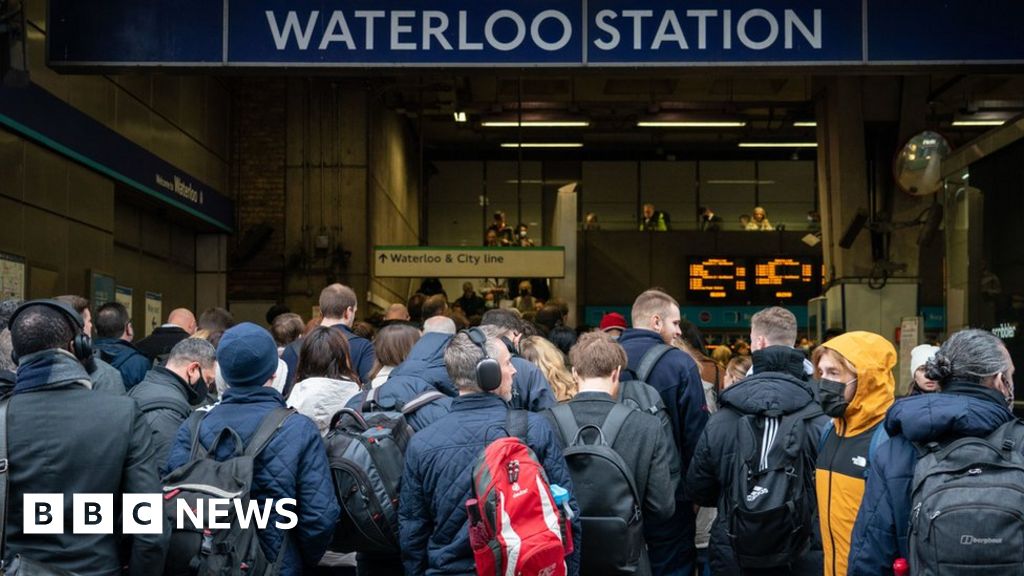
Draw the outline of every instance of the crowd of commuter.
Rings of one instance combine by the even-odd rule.
[[[319,294],[320,316],[308,322],[279,305],[267,313],[268,330],[216,308],[199,315],[177,308],[153,334],[138,340],[125,307],[113,302],[95,307],[79,296],[0,304],[0,430],[6,455],[0,505],[5,505],[3,560],[31,562],[81,575],[152,574],[485,574],[564,575],[822,574],[826,576],[899,574],[908,563],[913,573],[1018,573],[1024,564],[1018,545],[1024,541],[1024,435],[1012,415],[1014,365],[1002,341],[983,330],[960,330],[940,346],[920,346],[911,353],[911,386],[899,398],[893,374],[898,353],[884,337],[868,332],[839,333],[811,350],[788,309],[770,306],[752,317],[749,340],[711,350],[671,296],[655,288],[637,295],[628,318],[609,312],[593,330],[573,330],[557,300],[536,311],[488,306],[469,284],[451,305],[444,294],[418,294],[360,323],[356,293],[334,283]],[[62,494],[69,527],[74,494],[164,494],[169,501],[194,488],[199,474],[213,482],[239,458],[250,458],[248,468],[230,468],[254,501],[295,500],[295,525],[285,530],[279,510],[244,548],[246,530],[197,532],[194,548],[169,520],[160,534],[108,534],[38,534],[26,532],[24,494]]]

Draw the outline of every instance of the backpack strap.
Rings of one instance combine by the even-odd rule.
[[[1024,453],[1024,422],[1017,418],[1015,418],[1001,426],[1005,428],[1002,446],[1003,449],[1009,451],[1016,450]]]
[[[373,411],[375,405],[377,405],[377,399],[379,387],[375,388],[370,387],[372,388],[367,392],[362,406],[361,411],[365,412],[369,411]]]
[[[614,404],[611,410],[606,417],[604,423],[600,426],[606,442],[609,447],[613,446],[615,440],[625,422],[633,411],[627,407],[621,404]]]
[[[188,426],[189,435],[192,440],[192,446],[190,454],[190,460],[196,459],[202,449],[199,439],[199,435],[201,422],[209,412],[209,410],[203,411],[196,411],[186,419],[185,425]],[[205,450],[203,452],[205,456]]]
[[[579,427],[572,412],[571,407],[566,404],[559,404],[550,409],[563,440],[563,445],[567,447],[571,445],[572,441],[576,436],[579,431]]]
[[[259,426],[250,439],[245,450],[245,454],[254,458],[258,456],[277,432],[287,418],[296,412],[291,408],[278,407],[274,409],[262,419]]]
[[[515,437],[521,440],[524,444],[528,444],[527,440],[528,424],[528,413],[524,410],[509,410],[506,421],[507,431],[509,437]]]
[[[403,415],[407,416],[412,414],[422,407],[435,401],[447,397],[443,393],[434,390],[422,393],[411,400],[402,407],[401,412]]]
[[[824,447],[829,436],[834,430],[835,426],[833,420],[829,419],[829,420],[825,427],[823,428],[819,442],[818,449],[819,454],[823,451]]]
[[[143,414],[158,410],[171,410],[183,418],[188,418],[192,412],[187,409],[183,410],[181,404],[168,399],[158,398],[138,403]]]
[[[638,380],[646,382],[651,373],[656,365],[665,354],[673,348],[666,344],[657,344],[649,349],[642,357],[635,373]]]

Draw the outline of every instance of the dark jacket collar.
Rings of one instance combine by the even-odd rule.
[[[500,397],[491,393],[474,393],[472,394],[462,395],[452,400],[451,411],[459,411],[474,410],[483,408],[500,406],[507,407],[507,403]]]
[[[158,385],[168,386],[174,388],[178,393],[182,394],[189,405],[194,406],[198,405],[203,399],[193,386],[189,386],[187,382],[174,372],[162,366],[158,366],[151,369],[151,376],[146,378]]]
[[[658,343],[663,344],[664,342],[660,334],[652,330],[631,328],[627,328],[622,334],[619,339],[619,342],[635,340],[650,340],[654,343]]]
[[[770,346],[752,353],[753,367],[753,373],[757,374],[765,372],[781,372],[803,381],[806,377],[804,368],[805,356],[802,351],[786,346]]]
[[[76,358],[67,351],[54,349],[31,354],[20,359],[16,377],[15,393],[27,392],[47,388],[54,388],[74,384],[80,384],[87,387],[91,386],[89,376],[84,367]]]
[[[901,434],[910,441],[922,443],[966,436],[985,437],[1005,422],[1014,418],[1001,394],[978,383],[955,382],[946,385],[939,393],[917,395],[898,400],[888,412],[885,422],[886,429],[890,436]]]
[[[286,405],[283,397],[278,391],[271,387],[265,386],[251,386],[249,387],[229,387],[224,393],[221,400],[221,404],[238,404],[261,403],[269,402],[279,404],[281,407]]]
[[[956,394],[982,400],[987,400],[995,403],[1000,406],[1006,406],[1006,401],[1002,394],[995,390],[978,383],[954,381],[941,388],[940,393]]]
[[[571,401],[573,402],[578,401],[605,401],[614,403],[615,399],[609,394],[605,392],[595,391],[581,391],[574,396]]]

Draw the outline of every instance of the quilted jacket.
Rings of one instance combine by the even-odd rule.
[[[439,391],[452,396],[454,391],[444,365],[444,351],[452,336],[438,333],[427,333],[415,344],[406,360],[392,371],[389,377],[377,390],[377,403],[382,409],[398,411],[407,403],[423,393],[434,391]],[[445,397],[434,401],[422,407],[407,417],[409,424],[418,432],[449,412],[453,399]],[[367,392],[361,392],[348,401],[347,408],[360,410],[365,399]]]
[[[255,500],[297,498],[298,525],[287,532],[289,539],[280,574],[286,576],[303,574],[302,566],[315,566],[326,550],[340,513],[333,487],[325,450],[317,427],[308,417],[293,413],[255,461],[252,494]],[[224,428],[231,427],[245,442],[254,434],[262,418],[273,409],[286,406],[280,393],[269,387],[239,387],[226,390],[221,402],[210,409],[200,426],[200,442],[207,448]],[[186,422],[178,431],[164,472],[180,467],[189,460],[191,443]],[[276,558],[282,543],[282,532],[273,526],[279,517],[272,513],[270,526],[259,534],[261,543],[269,558]],[[227,458],[233,449],[230,442],[223,442],[214,455],[220,460]]]
[[[430,426],[415,435],[408,446],[401,490],[399,514],[403,561],[407,575],[472,575],[476,573],[469,540],[465,502],[473,497],[472,474],[475,463],[488,442],[505,436],[508,405],[497,395],[480,393],[461,396],[452,401],[452,411]],[[528,417],[527,442],[544,468],[550,483],[560,485],[568,490],[574,518],[572,525],[575,552],[566,559],[570,575],[577,576],[580,545],[579,509],[574,494],[571,478],[563,457],[559,442],[544,416],[530,413]]]

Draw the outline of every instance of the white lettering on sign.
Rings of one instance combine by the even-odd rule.
[[[692,50],[687,34],[697,39],[696,50],[709,50],[708,34],[709,22],[721,18],[720,45],[710,47],[732,50],[734,37],[744,47],[751,50],[762,50],[774,47],[781,41],[786,50],[808,47],[815,50],[822,49],[823,41],[821,8],[801,14],[791,8],[776,12],[761,7],[739,12],[735,20],[731,10],[702,9],[653,11],[649,10],[599,10],[594,17],[594,26],[598,32],[593,35],[592,43],[598,50],[607,51],[618,49],[624,36],[634,51],[658,50],[664,47],[684,51]],[[619,26],[616,19],[628,20]]]
[[[489,48],[500,51],[510,51],[522,47],[528,40],[532,45],[546,52],[558,51],[568,45],[575,33],[571,19],[563,11],[548,9],[527,20],[518,11],[502,8],[487,15],[482,28],[470,30],[469,11],[459,10],[457,30],[452,30],[449,14],[436,10],[358,10],[348,13],[342,10],[333,10],[328,14],[315,10],[305,13],[295,10],[281,11],[265,10],[267,24],[277,51],[295,49],[306,51],[315,43],[316,49],[323,50],[342,46],[347,50],[374,51],[377,20],[382,21],[386,27],[387,48],[393,51],[431,50],[435,45],[447,50],[474,51],[483,50],[485,42]],[[542,26],[546,31],[547,36],[542,34]]]
[[[204,199],[202,190],[197,190],[192,184],[183,180],[176,175],[169,180],[156,173],[155,178],[157,186],[165,189],[194,204],[203,204]]]

